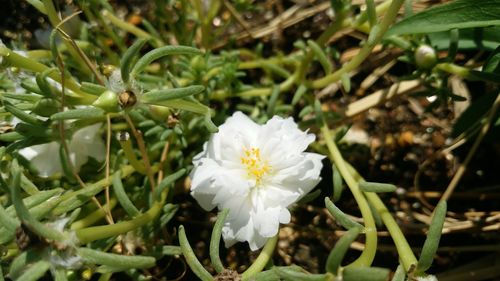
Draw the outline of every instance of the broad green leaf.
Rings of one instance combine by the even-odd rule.
[[[492,26],[493,25],[500,25],[500,0],[458,0],[453,2],[437,6],[406,18],[392,26],[384,36],[407,34],[414,34],[429,33],[457,29]]]
[[[479,30],[478,28],[461,29],[459,33],[459,38],[458,49],[463,50],[478,49],[493,50],[500,45],[500,26],[491,26],[493,27],[480,28],[483,30]],[[432,46],[437,50],[444,50],[448,49],[450,40],[450,31],[444,31],[442,32],[437,32],[429,34],[428,36]]]

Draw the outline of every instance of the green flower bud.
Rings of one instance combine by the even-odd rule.
[[[119,105],[118,96],[115,92],[108,90],[107,90],[100,95],[98,99],[94,101],[93,106],[100,108],[108,112],[115,112],[119,111]]]
[[[171,113],[170,109],[168,107],[153,105],[149,105],[150,111],[151,114],[154,119],[161,121],[165,120]]]
[[[196,56],[191,59],[190,64],[193,69],[197,71],[201,71],[206,69],[206,65],[205,60],[202,56]]]
[[[49,117],[54,114],[58,112],[60,107],[60,103],[57,101],[53,99],[47,98],[41,98],[35,105],[32,111],[32,112],[44,117]]]
[[[431,46],[427,45],[420,45],[415,51],[415,61],[418,67],[418,68],[425,69],[429,69],[433,68],[436,64],[437,62],[437,56],[435,51]]]

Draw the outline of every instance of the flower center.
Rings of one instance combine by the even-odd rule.
[[[261,159],[260,150],[259,148],[252,148],[248,149],[244,148],[244,152],[241,158],[241,162],[246,168],[248,177],[256,180],[257,185],[261,184],[263,178],[266,174],[270,172],[271,168],[266,161]]]

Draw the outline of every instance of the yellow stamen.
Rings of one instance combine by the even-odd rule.
[[[241,157],[241,163],[246,166],[247,172],[248,177],[256,179],[256,184],[258,185],[262,182],[262,178],[268,173],[270,172],[271,168],[266,161],[261,160],[260,149],[258,148],[254,148],[246,149],[245,147],[243,157]]]

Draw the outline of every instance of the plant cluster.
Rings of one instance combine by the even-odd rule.
[[[76,0],[69,9],[60,8],[51,0],[25,0],[49,20],[51,27],[44,38],[44,48],[28,50],[11,41],[0,45],[0,116],[2,123],[0,138],[0,280],[35,280],[49,276],[55,280],[111,280],[117,274],[136,280],[163,279],[165,273],[160,264],[181,256],[195,275],[202,280],[433,280],[427,272],[437,251],[449,198],[465,169],[459,170],[434,210],[427,237],[417,258],[394,217],[378,194],[396,191],[395,185],[366,181],[342,155],[339,144],[349,127],[337,125],[403,92],[399,87],[408,86],[423,89],[419,94],[433,99],[427,110],[464,100],[447,86],[451,76],[483,83],[486,92],[457,121],[454,133],[458,140],[472,139],[473,145],[464,163],[465,167],[486,135],[498,129],[498,84],[500,80],[500,49],[498,45],[500,2],[496,0],[457,0],[413,14],[410,0],[363,1],[331,0],[328,7],[334,16],[317,38],[295,41],[291,53],[275,52],[265,55],[261,44],[247,48],[237,47],[238,36],[256,36],[240,14],[261,9],[250,1],[155,0],[149,2],[150,12],[124,21],[109,3],[103,0]],[[323,272],[313,274],[298,266],[273,266],[272,259],[278,238],[280,223],[288,223],[293,213],[292,206],[313,200],[325,195],[324,206],[345,231],[329,254]],[[333,110],[329,99],[320,93],[335,84],[348,94],[352,89],[352,74],[379,48],[397,50],[398,60],[412,70],[385,93],[374,93],[351,103],[346,110]],[[210,241],[210,260],[217,275],[213,276],[199,261],[189,243],[184,225],[174,225],[175,232],[166,231],[181,203],[175,200],[175,192],[190,192],[205,210],[220,208]],[[222,235],[228,247],[237,242],[248,242],[251,250],[262,249],[256,260],[241,274],[223,265],[218,249]],[[387,229],[394,242],[401,264],[392,275],[391,269],[372,266],[377,250],[377,229]],[[343,64],[339,63],[339,51],[330,40],[350,28],[364,34],[356,54]],[[362,217],[362,224],[336,207],[345,185],[353,195]],[[458,49],[482,50],[489,54],[487,59],[476,65],[460,65],[454,62]],[[358,258],[344,266],[342,262],[350,246],[360,236],[364,236],[364,248]],[[313,188],[318,184],[333,184],[331,196]],[[332,168],[333,180],[320,177],[323,165]],[[314,152],[304,152],[309,145]]]

